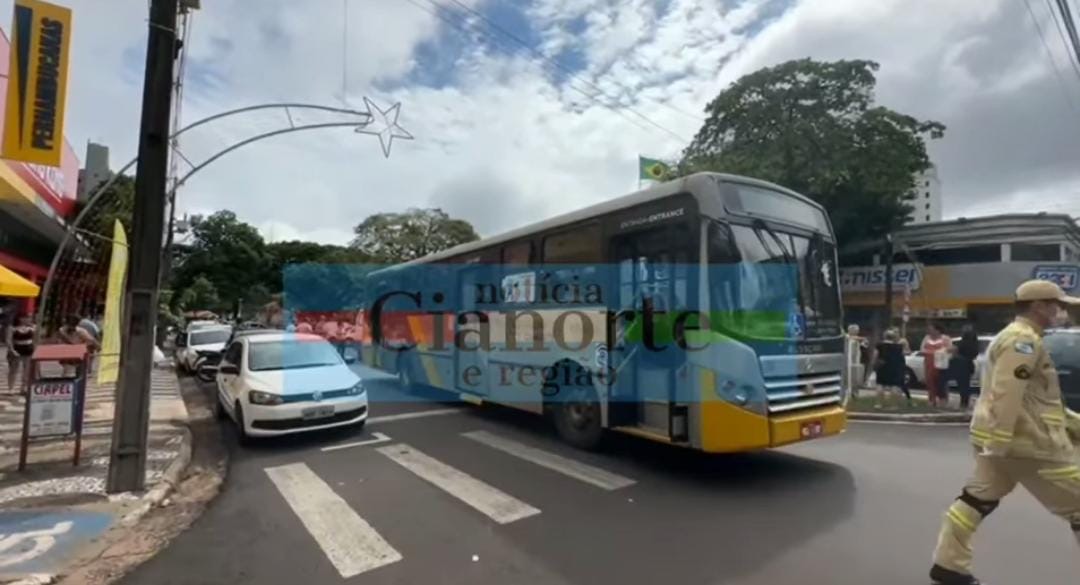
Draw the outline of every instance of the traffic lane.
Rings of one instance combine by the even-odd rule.
[[[965,427],[932,427],[852,423],[843,438],[794,446],[788,452],[846,465],[852,471],[856,487],[853,514],[832,531],[770,564],[746,583],[762,585],[789,577],[794,570],[811,582],[816,579],[838,584],[875,582],[892,583],[926,582],[931,556],[944,511],[959,494],[973,467],[972,452]],[[1080,568],[1080,557],[1066,523],[1046,512],[1023,488],[1017,488],[983,524],[975,540],[975,573],[989,582],[1034,582],[1056,585],[1074,584]]]
[[[312,582],[343,582],[278,493],[267,490],[266,467],[302,460],[405,557],[399,562],[353,577],[348,583],[418,582],[503,583],[516,574],[538,583],[610,581],[616,578],[633,583],[675,578],[692,584],[731,579],[741,583],[774,583],[813,577],[827,583],[925,582],[926,564],[941,514],[959,488],[970,462],[963,429],[855,426],[843,437],[812,442],[779,452],[713,457],[627,438],[615,438],[603,453],[582,453],[559,444],[537,417],[486,407],[448,416],[402,420],[374,428],[540,509],[541,514],[501,526],[403,470],[369,447],[327,452],[311,449],[302,452],[244,451],[236,460],[226,492],[196,528],[158,558],[133,583],[293,583],[301,573]],[[980,536],[980,569],[995,579],[1033,577],[1029,562],[1043,583],[1064,583],[1073,555],[1061,526],[1026,496],[1017,493],[987,525],[986,537]],[[482,430],[530,444],[631,477],[636,485],[605,493],[461,437],[461,433]],[[1009,563],[1016,551],[1023,551],[1025,564]]]
[[[518,547],[575,583],[617,579],[644,583],[674,576],[691,583],[709,583],[721,577],[743,583],[769,585],[804,576],[833,584],[924,582],[943,511],[954,499],[972,467],[966,428],[855,424],[841,437],[810,442],[781,450],[740,455],[712,456],[617,436],[603,453],[583,453],[560,444],[538,418],[497,408],[472,409],[461,416],[403,421],[389,435],[479,478],[497,477],[499,487],[544,511],[539,516],[503,527]],[[1050,515],[1027,493],[1018,489],[980,531],[977,569],[1002,582],[1034,576],[1043,583],[1070,583],[1078,568],[1075,545],[1065,524]],[[483,447],[449,438],[478,428],[599,466],[638,480],[634,486],[605,495],[586,489],[558,474],[538,472],[534,465]],[[1024,554],[1025,563],[1015,563],[1015,552]]]
[[[364,382],[368,397],[370,413],[372,417],[390,416],[438,408],[444,408],[463,405],[458,396],[452,393],[429,387],[415,387],[407,391],[402,388],[396,377],[362,365],[358,364],[352,366],[353,370]]]
[[[536,417],[485,407],[460,416],[404,421],[385,431],[392,437],[472,476],[496,483],[498,488],[541,510],[540,515],[494,528],[516,552],[572,583],[653,583],[674,580],[689,583],[711,583],[719,577],[742,578],[840,522],[850,514],[853,489],[850,472],[840,466],[778,452],[715,457],[626,437],[613,437],[608,448],[600,453],[584,453],[561,444]],[[583,462],[636,480],[635,485],[608,492],[460,437],[462,433],[481,430]],[[370,574],[364,583],[440,581],[458,583],[457,578],[443,575],[438,564],[428,564],[426,555],[422,561],[391,566]],[[327,473],[347,474],[346,452],[334,452],[316,464]],[[415,551],[431,550],[414,540],[427,538],[426,534],[405,528],[395,537]],[[492,531],[490,523],[482,530],[451,530],[457,539],[469,542]],[[481,560],[501,554],[505,547],[490,552],[479,546],[472,548]],[[828,493],[832,496],[807,506],[804,498]],[[393,510],[384,508],[385,522],[393,520]],[[501,583],[493,573],[483,583]],[[445,494],[434,492],[429,495],[445,501]]]

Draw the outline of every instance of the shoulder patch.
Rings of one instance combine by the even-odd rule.
[[[1016,378],[1020,380],[1025,380],[1030,379],[1032,373],[1030,369],[1025,365],[1021,365],[1016,368],[1013,373]]]
[[[1034,344],[1028,341],[1016,341],[1013,346],[1016,351],[1023,354],[1030,355],[1034,354],[1035,352]]]

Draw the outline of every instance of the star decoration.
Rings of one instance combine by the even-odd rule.
[[[357,133],[369,134],[378,136],[385,157],[389,157],[393,139],[398,138],[405,140],[412,140],[413,136],[398,124],[398,118],[400,111],[400,103],[396,103],[385,110],[380,109],[377,105],[365,96],[364,100],[368,114],[372,117],[373,123],[355,129]]]

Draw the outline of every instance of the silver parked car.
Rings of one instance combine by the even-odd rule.
[[[924,356],[917,350],[907,355],[905,359],[908,387],[920,387],[925,385],[925,379]],[[975,361],[975,367],[971,384],[973,389],[979,388],[981,384],[980,379],[982,367],[986,359],[986,351],[995,336],[989,335],[978,335],[979,353]],[[951,339],[955,345],[961,340],[958,336]],[[956,383],[950,380],[950,387]]]

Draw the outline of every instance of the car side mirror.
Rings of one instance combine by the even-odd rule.
[[[218,369],[219,373],[231,375],[239,375],[239,369],[237,365],[233,364],[222,364]]]

